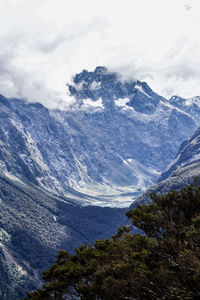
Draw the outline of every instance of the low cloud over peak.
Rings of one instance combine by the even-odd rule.
[[[0,3],[1,14],[0,53],[0,93],[6,96],[24,98],[30,101],[39,101],[50,107],[56,107],[62,104],[67,105],[72,101],[68,94],[66,83],[70,81],[73,75],[84,69],[92,70],[98,65],[105,65],[109,70],[119,72],[122,79],[136,79],[147,82],[155,91],[168,98],[174,94],[186,97],[200,94],[200,71],[199,61],[200,39],[199,34],[200,26],[198,14],[198,2],[194,0],[184,3],[180,0],[175,2],[171,0],[163,2],[159,0],[145,1],[127,0],[126,3],[121,0],[107,2],[103,0],[99,3],[89,0],[82,2],[76,0],[72,2],[61,0],[57,1],[53,0],[28,0],[10,0]]]

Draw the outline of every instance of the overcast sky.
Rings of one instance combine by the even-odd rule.
[[[112,70],[120,72],[124,78],[130,78],[147,81],[154,91],[168,98],[175,94],[184,97],[200,95],[200,0],[194,0],[47,0],[0,0],[0,93],[10,97],[21,97],[31,101],[39,101],[52,107],[62,102],[70,101],[67,92],[66,83],[70,81],[72,76],[83,69],[93,70],[97,65],[103,65]]]

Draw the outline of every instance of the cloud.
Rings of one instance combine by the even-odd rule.
[[[186,11],[190,11],[192,8],[192,6],[188,4],[185,4],[184,7]]]
[[[200,65],[199,61],[200,39],[199,35],[200,25],[198,13],[198,0],[188,0],[184,5],[181,0],[174,1],[146,0],[137,1],[133,0],[119,0],[101,1],[87,0],[83,1],[77,0],[70,1],[62,0],[8,0],[0,2],[1,17],[0,22],[1,29],[0,38],[0,93],[10,97],[17,97],[24,98],[30,101],[39,101],[50,107],[66,106],[73,101],[68,94],[66,84],[74,74],[84,69],[92,70],[98,65],[104,65],[112,70],[120,72],[122,79],[137,79],[147,81],[155,91],[167,97],[176,94],[186,97],[200,94]]]
[[[108,23],[97,18],[93,18],[87,22],[83,23],[79,21],[75,22],[73,21],[63,25],[63,27],[56,30],[49,28],[48,23],[36,19],[30,27],[20,27],[20,31],[15,31],[12,27],[0,36],[0,92],[8,97],[16,97],[23,98],[29,101],[38,101],[52,108],[62,105],[66,106],[73,101],[69,97],[66,85],[66,81],[71,79],[72,74],[69,70],[67,77],[67,72],[70,65],[69,61],[73,59],[77,54],[80,43],[90,34],[96,30],[100,29],[100,33]]]

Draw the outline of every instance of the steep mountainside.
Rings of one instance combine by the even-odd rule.
[[[74,248],[86,243],[93,243],[96,238],[108,237],[115,233],[118,226],[126,221],[124,210],[115,208],[104,208],[92,206],[81,207],[72,200],[64,198],[57,197],[33,185],[24,184],[10,179],[0,175],[0,278],[0,299],[11,300],[19,299],[24,295],[27,290],[35,289],[40,283],[41,271],[48,267],[55,259],[58,249],[66,249],[71,252]]]
[[[188,141],[184,141],[181,145],[179,150],[175,158],[165,171],[160,177],[157,184],[148,189],[133,205],[134,206],[138,205],[138,203],[144,203],[150,201],[149,194],[152,192],[160,193],[162,194],[166,193],[172,189],[178,190],[182,187],[188,184],[195,183],[200,183],[200,127]]]
[[[175,106],[180,109],[186,111],[191,115],[192,115],[194,119],[198,122],[200,113],[200,96],[197,96],[187,99],[177,96],[174,96],[170,98],[169,101],[170,104]]]
[[[175,155],[181,142],[190,136],[200,124],[199,119],[193,116],[194,106],[193,102],[189,105],[177,105],[176,101],[172,103],[153,92],[146,82],[134,81],[121,81],[119,75],[109,72],[105,67],[97,67],[94,72],[83,71],[75,76],[72,84],[68,86],[74,102],[67,110],[49,110],[39,103],[27,103],[22,100],[0,97],[0,167],[4,175],[16,178],[22,181],[27,181],[54,192],[71,197],[83,204],[118,206],[127,206],[148,187],[155,183],[160,173],[163,172]]]
[[[199,110],[197,98],[187,100],[177,97],[167,100],[153,92],[146,82],[134,81],[122,81],[117,73],[112,73],[103,67],[97,67],[94,72],[83,71],[75,76],[72,83],[68,86],[73,102],[66,110],[51,110],[38,103],[31,103],[18,99],[10,99],[0,96],[0,242],[0,299],[17,299],[23,295],[25,289],[35,288],[39,283],[39,273],[51,263],[58,248],[64,248],[70,251],[82,243],[92,243],[94,239],[112,235],[116,230],[117,226],[126,222],[123,209],[101,207],[97,206],[127,206],[147,188],[153,184],[175,156],[181,143],[190,136],[200,124],[198,116]],[[196,174],[198,167],[197,148],[199,131],[197,131],[196,136],[187,143],[183,144],[175,161],[162,176],[175,176],[173,171],[180,167],[177,171],[179,180],[189,177],[187,170]]]
[[[158,181],[161,181],[167,178],[173,174],[171,173],[181,168],[185,168],[186,167],[200,162],[200,127],[191,138],[191,139],[187,141],[187,140],[182,143],[176,157],[168,167],[165,172],[161,175]]]

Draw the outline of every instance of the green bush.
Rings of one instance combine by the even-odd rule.
[[[97,240],[94,245],[80,246],[74,255],[70,254],[65,251],[60,251],[55,262],[48,270],[43,273],[43,279],[46,283],[41,289],[28,294],[26,299],[36,300],[41,299],[73,299],[92,300],[103,299],[107,300],[132,299],[200,299],[200,186],[196,187],[191,185],[184,188],[180,192],[172,191],[165,195],[151,194],[152,203],[148,205],[142,205],[126,213],[132,224],[142,230],[144,234],[132,234],[129,227],[121,227],[112,239]]]

